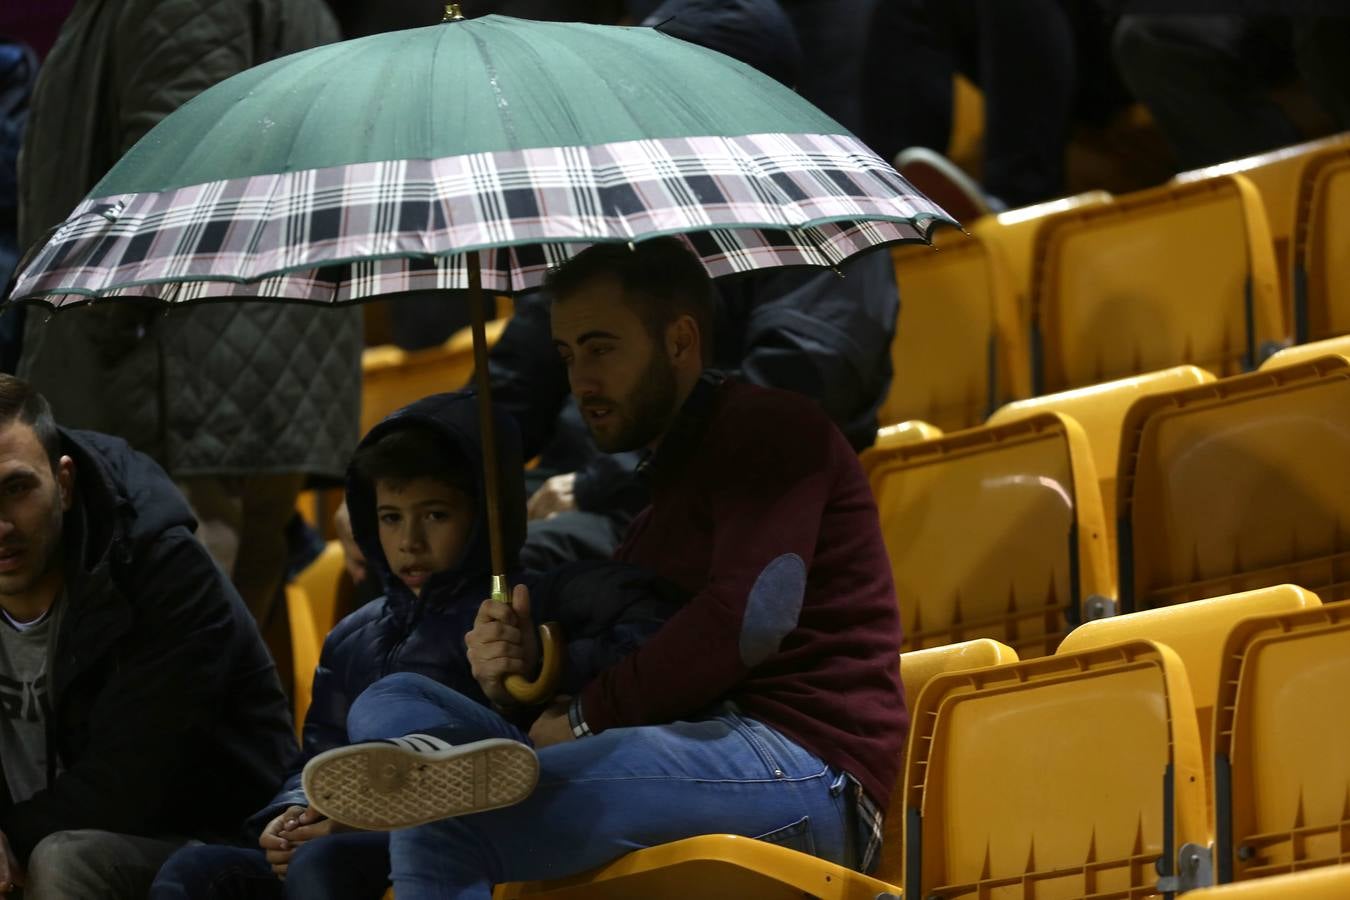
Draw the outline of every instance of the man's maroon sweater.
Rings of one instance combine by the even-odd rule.
[[[872,496],[852,447],[813,401],[796,394],[704,377],[646,467],[653,502],[634,522],[617,558],[648,568],[682,586],[693,595],[640,649],[592,681],[580,696],[580,710],[592,732],[614,727],[665,723],[691,716],[726,698],[734,701],[745,715],[768,724],[830,764],[854,776],[883,811],[889,802],[909,724],[898,671],[900,624],[891,573]]]

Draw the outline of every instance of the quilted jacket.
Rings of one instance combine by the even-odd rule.
[[[46,394],[62,424],[117,434],[157,459],[174,476],[296,472],[339,479],[359,433],[361,311],[256,302],[216,302],[169,310],[143,302],[122,300],[50,315],[38,310],[29,315],[19,372]],[[338,39],[337,27],[322,0],[79,0],[38,77],[21,159],[20,236],[26,247],[59,224],[116,160],[162,118],[206,88],[257,63]]]

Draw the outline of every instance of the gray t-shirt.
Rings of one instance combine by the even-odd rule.
[[[12,801],[21,802],[47,786],[47,744],[45,726],[50,710],[49,696],[51,643],[56,632],[61,603],[60,597],[46,615],[36,624],[20,629],[6,616],[0,613],[0,759]]]

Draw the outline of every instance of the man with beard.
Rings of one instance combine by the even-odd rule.
[[[889,567],[869,489],[850,444],[813,401],[792,393],[735,382],[704,370],[711,341],[711,284],[700,262],[675,238],[626,245],[596,245],[552,274],[552,333],[580,407],[598,445],[608,451],[649,450],[641,469],[653,496],[616,555],[678,583],[691,596],[644,645],[588,683],[576,697],[557,697],[525,735],[496,713],[429,681],[400,676],[371,685],[353,705],[347,725],[356,745],[313,759],[305,771],[311,804],[332,818],[353,825],[380,820],[393,828],[390,856],[398,897],[489,898],[495,882],[565,877],[636,849],[706,833],[734,833],[786,845],[864,871],[872,866],[908,725],[897,665],[900,629]],[[510,704],[501,682],[509,674],[534,675],[539,656],[525,591],[513,605],[485,603],[466,642],[474,674],[490,700]],[[538,766],[474,767],[457,743],[486,734],[532,744]]]
[[[26,899],[142,897],[163,860],[188,840],[232,840],[240,833],[239,822],[273,794],[295,746],[285,696],[258,630],[238,594],[191,532],[194,522],[181,495],[157,464],[116,437],[57,428],[46,400],[19,378],[0,374],[0,770],[0,894],[21,888]]]

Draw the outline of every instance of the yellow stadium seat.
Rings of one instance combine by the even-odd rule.
[[[1185,893],[1186,900],[1342,900],[1350,896],[1350,865],[1340,865],[1209,887]]]
[[[979,87],[962,75],[956,73],[952,80],[952,123],[946,156],[959,166],[968,170],[979,163],[983,154],[985,111],[984,95]]]
[[[344,555],[339,541],[330,541],[318,558],[298,574],[294,582],[287,586],[286,599],[290,622],[293,660],[294,706],[297,730],[302,729],[304,717],[310,703],[312,682],[324,639],[335,623],[339,582],[344,573]]]
[[[734,835],[705,835],[631,853],[596,870],[566,879],[498,885],[493,900],[541,897],[552,900],[606,898],[657,900],[736,900],[770,898],[797,900],[805,896],[827,900],[876,900],[880,896],[898,896],[901,873],[900,830],[902,785],[897,785],[888,815],[881,865],[873,878],[789,849]],[[942,673],[995,666],[1018,661],[1013,649],[989,640],[979,640],[900,655],[901,678],[908,698],[918,697],[928,682]]]
[[[303,732],[304,719],[312,700],[312,687],[323,638],[317,632],[308,598],[304,590],[294,584],[288,584],[284,590],[290,626],[293,674],[293,710],[295,727],[298,735]]]
[[[341,544],[335,540],[328,542],[318,558],[296,576],[294,583],[306,591],[321,641],[336,622],[337,601],[340,581],[345,575],[345,562]]]
[[[1154,895],[1159,879],[1174,876],[1180,850],[1208,842],[1199,737],[1184,666],[1170,647],[1143,641],[935,678],[915,703],[906,764],[904,897],[968,900],[979,898],[1141,898]]]
[[[1296,337],[1301,342],[1350,333],[1350,142],[1344,147],[1324,153],[1309,165],[1301,192],[1300,219],[1294,242],[1294,266]]]
[[[1327,151],[1337,152],[1350,145],[1350,132],[1331,136],[1179,174],[1174,179],[1176,183],[1187,183],[1240,173],[1252,183],[1260,195],[1270,229],[1275,256],[1282,284],[1282,296],[1291,297],[1289,278],[1291,269],[1292,247],[1299,217],[1299,191],[1309,165]]]
[[[1302,344],[1295,345],[1284,349],[1273,355],[1262,364],[1261,369],[1265,370],[1304,363],[1325,356],[1340,356],[1350,359],[1350,335]]]
[[[1017,652],[1005,644],[986,638],[902,653],[900,671],[908,705],[912,709],[927,685],[936,677],[945,673],[981,669],[1018,662]],[[880,880],[897,885],[902,884],[903,868],[904,779],[902,775],[896,787],[885,819],[882,857],[875,875]]]
[[[431,394],[458,390],[466,386],[474,370],[471,329],[463,329],[438,347],[416,351],[405,351],[393,345],[383,345],[366,349],[363,354],[361,429],[363,435],[389,414],[406,405]],[[499,338],[508,320],[498,319],[487,323],[486,334],[490,347]]]
[[[1207,784],[1212,784],[1209,769],[1212,760],[1210,743],[1214,709],[1219,693],[1218,682],[1224,638],[1239,621],[1249,617],[1294,611],[1321,605],[1315,594],[1293,585],[1279,585],[1254,591],[1194,601],[1169,607],[1101,619],[1087,623],[1071,632],[1060,645],[1057,654],[1080,652],[1134,640],[1151,640],[1168,646],[1176,652],[1185,666],[1197,715]]]
[[[1182,185],[1168,186],[1117,197],[1114,202],[1060,213],[1046,220],[1037,231],[1031,305],[1036,393],[1054,392],[1181,364],[1195,364],[1222,377],[1255,367],[1263,356],[1284,344],[1288,333],[1265,215],[1254,186],[1239,174]]]
[[[985,636],[1011,645],[1023,658],[1051,654],[1070,625],[1079,620],[1083,603],[1109,590],[1108,552],[1095,472],[1081,427],[1067,417],[1046,413],[1019,422],[973,429],[878,452],[870,477],[895,582],[907,651]]]
[[[1103,507],[1107,546],[1112,549],[1112,583],[1114,587],[1114,558],[1116,515],[1115,502],[1120,430],[1126,411],[1138,397],[1214,381],[1213,375],[1195,366],[1177,366],[1169,369],[1011,403],[997,410],[988,420],[988,424],[1000,424],[1051,411],[1069,415],[1083,427],[1094,461]]]
[[[1072,210],[1104,204],[1112,201],[1112,195],[1106,191],[1095,190],[983,217],[968,227],[971,233],[992,246],[1001,260],[1012,291],[1018,326],[1023,334],[1030,329],[1030,295],[1036,233],[1046,219],[1054,215]]]
[[[1213,744],[1215,753],[1217,834],[1216,855],[1218,882],[1245,881],[1316,867],[1350,863],[1350,690],[1350,603],[1341,603],[1243,621],[1231,632],[1223,650]]]
[[[885,451],[894,447],[901,446],[942,436],[942,430],[928,423],[916,420],[912,420],[882,427],[878,431],[873,445],[860,452],[860,461],[865,475],[869,474],[876,461],[883,456]]]
[[[981,240],[950,230],[935,235],[934,248],[918,245],[893,249],[896,279],[902,298],[891,354],[894,372],[891,388],[878,413],[881,423],[920,419],[948,431],[978,424],[992,408],[1009,399],[1028,395],[1026,337],[1017,324],[1015,310],[999,260]]]
[[[1122,431],[1121,467],[1118,490],[1121,604],[1126,612],[1284,583],[1300,584],[1328,601],[1344,599],[1350,588],[1350,360],[1332,356],[1244,375],[1170,393],[1141,397],[1128,412]]]

